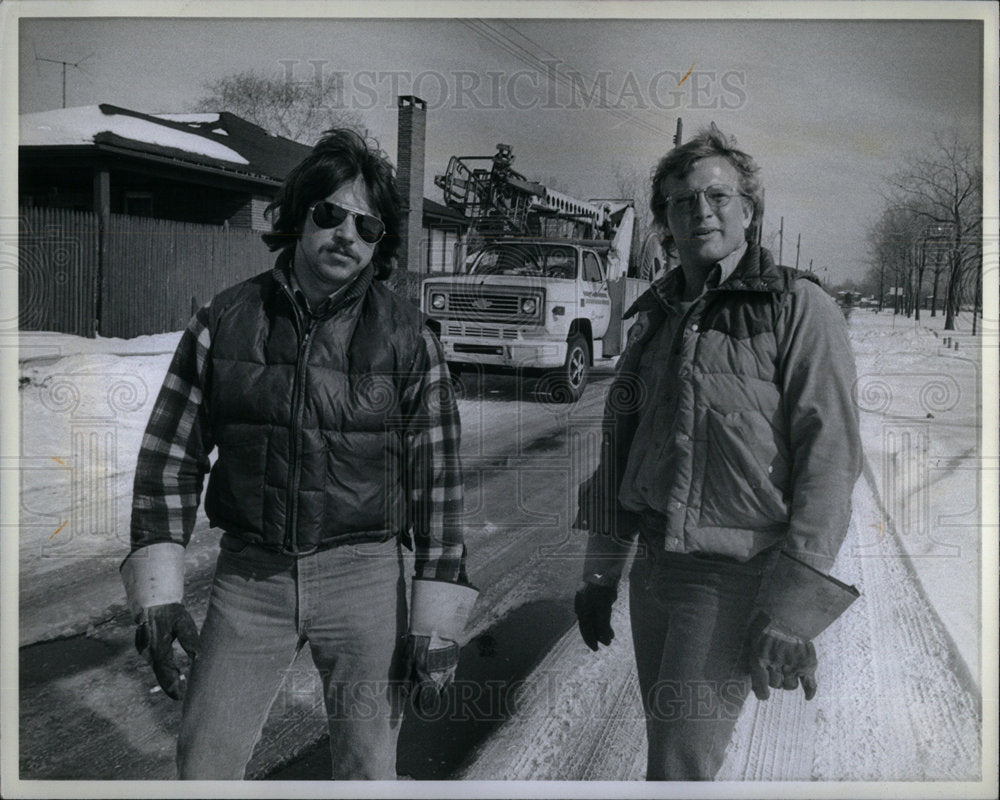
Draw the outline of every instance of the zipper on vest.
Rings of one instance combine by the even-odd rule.
[[[305,400],[305,386],[308,356],[313,332],[316,325],[316,318],[310,317],[299,346],[296,364],[292,401],[292,429],[289,444],[289,477],[287,491],[284,549],[287,553],[296,554],[298,550],[295,532],[296,528],[298,505],[298,489],[301,473],[301,460],[299,456]]]

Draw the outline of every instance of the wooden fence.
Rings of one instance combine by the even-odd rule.
[[[21,209],[19,249],[19,320],[21,329],[57,331],[79,335],[130,338],[139,335],[179,330],[185,326],[194,310],[222,289],[272,267],[274,258],[254,231],[112,214],[102,241],[95,213],[43,208]]]
[[[22,329],[56,331],[86,336],[94,336],[96,318],[98,237],[95,215],[56,209],[31,209],[22,209],[19,221],[18,264],[19,325]]]

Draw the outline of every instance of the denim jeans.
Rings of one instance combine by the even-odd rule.
[[[746,563],[667,552],[653,546],[640,547],[630,574],[630,617],[639,683],[646,720],[648,747],[646,780],[712,780],[718,771],[750,687],[747,655],[745,647],[752,606],[759,587],[765,558],[757,557]]]
[[[208,610],[184,702],[177,757],[180,779],[242,779],[271,707],[297,653],[307,641],[321,678],[329,725],[334,779],[395,779],[396,744],[403,707],[401,676],[407,617],[401,553],[398,541],[339,546],[296,558],[223,536]]]

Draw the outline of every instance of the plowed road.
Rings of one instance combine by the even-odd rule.
[[[401,739],[399,773],[414,778],[626,780],[642,778],[645,748],[624,597],[615,611],[616,642],[595,656],[581,644],[573,627],[572,596],[579,573],[583,537],[566,526],[574,509],[571,489],[594,465],[593,445],[608,377],[596,377],[582,400],[573,407],[548,405],[508,378],[466,379],[462,411],[471,576],[483,591],[471,623],[450,718],[434,722],[407,719]],[[821,663],[819,696],[807,705],[798,693],[777,692],[765,704],[749,699],[720,778],[731,780],[977,780],[979,772],[980,695],[902,552],[891,524],[862,557],[855,555],[859,527],[880,516],[876,477],[869,471],[857,485],[853,527],[836,570],[839,578],[862,587],[863,598],[817,642]],[[21,559],[20,764],[22,779],[171,779],[179,706],[157,690],[151,672],[133,650],[117,572],[118,555],[52,564]],[[251,777],[323,778],[325,720],[307,652],[303,654],[275,705],[250,767]],[[204,617],[218,535],[201,523],[187,553],[187,602],[198,622]]]

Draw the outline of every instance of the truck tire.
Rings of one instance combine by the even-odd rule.
[[[577,333],[569,338],[566,357],[563,367],[547,376],[547,383],[550,396],[555,402],[564,403],[572,403],[578,401],[585,390],[589,375],[590,348],[587,340],[584,335]]]
[[[455,399],[464,399],[466,396],[466,388],[462,378],[463,371],[460,363],[448,362],[447,366],[449,373],[450,386]]]

